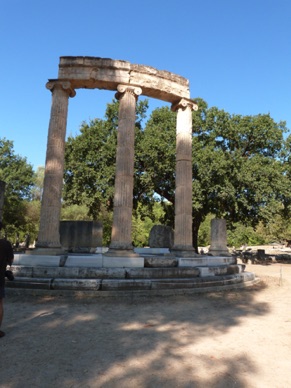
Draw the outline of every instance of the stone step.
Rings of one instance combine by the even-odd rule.
[[[214,276],[199,278],[199,277],[179,279],[168,278],[160,279],[81,279],[45,278],[15,277],[15,281],[7,281],[6,284],[7,288],[36,289],[54,290],[95,291],[137,291],[135,290],[176,289],[203,288],[235,285],[235,284],[254,281],[256,276],[252,273],[247,272],[243,272],[236,275]]]
[[[159,268],[107,268],[65,267],[37,267],[13,266],[12,269],[15,277],[20,278],[29,278],[68,279],[159,279],[170,278],[179,279],[209,276],[226,275],[234,274],[243,272],[245,268],[245,265],[238,265],[233,265],[204,267],[181,267]]]

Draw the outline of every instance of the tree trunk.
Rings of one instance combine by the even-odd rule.
[[[198,248],[198,234],[199,230],[202,220],[202,219],[201,215],[195,215],[197,216],[193,217],[192,231],[193,241],[193,246],[196,253],[199,253]]]

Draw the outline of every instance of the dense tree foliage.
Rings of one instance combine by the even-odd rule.
[[[193,245],[198,248],[198,236],[202,244],[209,243],[209,226],[211,217],[223,217],[228,221],[229,243],[234,246],[240,243],[258,243],[275,240],[291,239],[290,215],[291,211],[291,135],[284,139],[284,134],[287,130],[284,122],[276,123],[268,114],[251,116],[232,115],[215,107],[209,108],[204,100],[198,98],[199,110],[193,114]],[[104,223],[104,243],[109,244],[114,191],[115,161],[119,103],[114,99],[107,107],[104,120],[97,119],[82,123],[79,136],[69,137],[66,145],[63,205],[62,219],[96,219],[101,217]],[[135,131],[135,164],[133,230],[133,240],[136,245],[147,245],[147,236],[152,225],[159,222],[174,227],[175,184],[176,114],[166,107],[153,110],[143,129],[143,124],[148,106],[147,100],[138,101]],[[35,174],[25,158],[15,155],[12,141],[0,138],[0,179],[6,182],[4,213],[4,221],[7,226],[6,232],[11,236],[17,233],[22,237],[27,233],[31,234],[32,238],[36,237],[38,227],[44,168],[39,168]]]
[[[25,158],[15,154],[13,146],[13,142],[4,138],[0,139],[0,180],[6,182],[3,216],[3,221],[5,225],[8,236],[10,238],[18,233],[22,234],[29,232],[28,222],[29,218],[28,209],[28,202],[31,198],[31,189],[34,183],[34,175],[32,167]]]
[[[290,214],[290,179],[291,175],[290,160],[290,137],[285,140],[283,136],[287,129],[284,122],[276,123],[268,114],[251,116],[232,115],[215,107],[209,108],[204,100],[198,99],[199,111],[193,113],[193,244],[197,249],[199,228],[207,215],[226,218],[228,222],[228,227],[232,234],[239,229],[237,224],[241,224],[246,228],[254,228],[259,225],[268,229],[276,217],[286,223]],[[102,208],[106,210],[112,209],[114,188],[115,160],[118,102],[114,101],[107,108],[105,120],[94,119],[89,124],[83,123],[80,135],[75,138],[69,138],[67,144],[64,200],[66,204],[85,204],[91,217],[96,219]],[[160,108],[153,111],[144,129],[142,123],[147,107],[147,101],[138,102],[136,129],[135,175],[134,198],[135,209],[139,209],[138,217],[141,221],[151,216],[154,202],[159,200],[165,209],[159,216],[159,222],[173,226],[174,218],[176,114],[167,107]]]
[[[175,168],[176,134],[175,130],[176,126],[176,115],[166,107],[162,107],[153,111],[148,121],[144,130],[136,143],[135,149],[136,163],[135,175],[138,179],[135,182],[135,190],[139,193],[138,197],[142,203],[150,208],[154,200],[159,200],[164,208],[163,216],[161,216],[160,222],[173,227],[174,223],[174,216],[173,207],[175,199]]]
[[[283,173],[282,162],[280,156],[284,142],[283,135],[287,129],[284,122],[277,123],[268,115],[245,116],[231,115],[226,112],[215,107],[208,109],[206,104],[200,100],[201,109],[193,114],[194,123],[193,128],[193,209],[194,233],[199,229],[200,224],[207,214],[211,213],[218,217],[227,218],[229,230],[239,221],[246,226],[256,227],[260,221],[267,224],[282,205],[282,197],[290,198],[290,182]]]
[[[76,138],[69,137],[66,144],[65,160],[64,189],[64,200],[66,205],[81,204],[86,205],[88,211],[88,215],[95,219],[99,216],[102,205],[105,209],[112,210],[114,191],[115,165],[117,135],[118,113],[118,102],[114,100],[112,104],[108,104],[105,116],[105,120],[97,119],[91,120],[89,124],[85,122],[81,125],[80,134]],[[147,108],[147,102],[142,101],[138,104],[137,111],[136,130],[141,131],[141,122],[144,117],[144,113]]]
[[[286,130],[285,123],[281,122],[277,124],[269,115],[244,116],[232,115],[215,107],[208,109],[207,105],[203,100],[198,99],[199,111],[193,113],[193,242],[196,249],[198,245],[198,232],[201,224],[208,214],[227,219],[229,228],[239,222],[247,226],[254,227],[261,221],[267,224],[275,214],[277,214],[284,198],[285,202],[290,198],[290,182],[284,174],[282,161],[280,157],[283,144],[283,134]],[[171,112],[169,108],[162,108],[154,111],[145,128],[138,156],[143,162],[139,162],[143,170],[140,174],[147,183],[148,192],[153,191],[174,205],[175,171],[175,113]],[[173,207],[168,206],[167,221],[173,225]]]

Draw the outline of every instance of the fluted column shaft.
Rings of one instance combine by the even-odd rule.
[[[134,155],[135,122],[136,116],[136,106],[137,96],[141,94],[141,88],[137,87],[133,87],[126,85],[118,85],[117,90],[116,97],[119,101],[118,132],[117,144],[116,161],[115,189],[114,200],[113,220],[110,250],[132,250],[132,219],[133,197]]]
[[[65,144],[66,129],[68,109],[68,101],[69,97],[74,97],[75,93],[69,82],[52,81],[47,83],[46,87],[52,92],[52,100],[51,113],[48,134],[45,169],[44,183],[41,208],[40,221],[40,226],[37,244],[36,245],[37,248],[61,248],[59,231],[59,227],[61,207],[61,198],[63,182]]]
[[[173,250],[186,251],[193,251],[192,234],[192,110],[197,109],[197,105],[190,101],[183,98],[178,104],[172,106],[172,110],[177,111],[176,136],[176,178],[175,201],[175,220],[174,243]]]

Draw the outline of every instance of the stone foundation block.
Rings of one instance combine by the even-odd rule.
[[[51,288],[55,290],[67,289],[68,290],[99,290],[101,287],[101,280],[99,279],[53,279],[51,284]]]
[[[17,265],[13,265],[11,268],[11,269],[13,272],[14,276],[18,277],[19,276],[28,278],[33,277],[33,267],[25,267]]]
[[[170,252],[169,248],[134,248],[134,252],[138,254],[143,256],[150,255],[165,255],[170,254]]]
[[[30,278],[24,277],[15,277],[15,279],[14,280],[10,282],[6,282],[6,286],[16,288],[21,288],[28,289],[26,288],[33,289],[51,289],[51,283],[52,279],[50,278],[34,278],[28,277]]]
[[[151,279],[167,279],[174,278],[172,279],[183,278],[181,279],[187,278],[191,278],[198,277],[200,273],[198,268],[142,268],[140,269],[126,269],[126,278],[137,278],[146,279],[144,278]]]
[[[139,256],[135,257],[117,257],[103,256],[103,267],[106,268],[125,268],[136,267],[143,268],[144,266],[144,258]]]
[[[232,274],[236,274],[244,272],[246,266],[244,265],[231,265],[227,267],[227,274],[231,275]]]
[[[102,281],[102,291],[106,291],[127,290],[147,290],[151,289],[151,284],[152,284],[151,280],[138,279],[134,280],[111,280],[107,279]]]
[[[202,256],[201,257],[193,258],[184,258],[182,257],[178,258],[178,267],[196,267],[200,265],[201,266],[206,266],[207,264],[207,259]]]
[[[103,261],[102,254],[97,254],[93,255],[69,255],[66,261],[65,266],[66,267],[102,267]]]
[[[198,267],[198,268],[200,272],[200,276],[202,277],[215,276],[216,274],[216,268],[214,267]]]
[[[178,265],[178,260],[174,257],[146,257],[145,255],[144,262],[144,266],[148,268],[154,268],[177,267]]]
[[[16,254],[14,257],[14,265],[31,266],[33,267],[38,266],[43,266],[50,267],[48,266],[56,267],[61,266],[61,264],[63,260],[63,256],[57,256],[39,255],[20,254]]]

